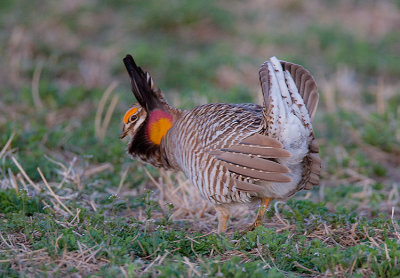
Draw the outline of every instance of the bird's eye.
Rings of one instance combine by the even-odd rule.
[[[129,121],[134,121],[138,118],[137,117],[136,115],[132,115],[129,119]]]

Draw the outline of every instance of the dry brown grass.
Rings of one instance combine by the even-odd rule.
[[[102,246],[94,246],[89,248],[83,244],[78,242],[79,250],[75,251],[65,251],[60,255],[51,255],[46,248],[32,250],[31,247],[32,242],[28,239],[26,235],[22,233],[8,234],[4,237],[0,232],[0,254],[9,256],[9,259],[0,260],[1,263],[7,262],[11,262],[11,268],[25,274],[28,277],[35,277],[35,275],[45,275],[54,276],[66,273],[68,269],[77,268],[79,275],[86,275],[97,271],[103,266],[110,262],[103,258],[96,259],[96,255],[102,248]],[[56,265],[56,267],[48,271],[43,272],[39,269],[44,265],[51,265],[49,264]],[[62,238],[61,234],[54,243],[55,252],[59,250],[58,241]],[[38,236],[34,232],[31,236],[32,237]]]

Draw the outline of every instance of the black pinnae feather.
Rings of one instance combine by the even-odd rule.
[[[138,85],[136,80],[141,80],[141,73],[143,73],[142,69],[136,65],[135,61],[131,55],[126,55],[126,56],[123,60],[124,63],[130,77],[131,81],[131,88],[136,98],[141,106],[145,107],[145,103],[143,98],[140,92],[139,85]]]
[[[138,102],[143,107],[148,111],[153,110],[161,105],[155,93],[152,89],[151,84],[148,82],[146,73],[139,67],[136,64],[132,56],[128,54],[123,60],[126,68],[131,79],[131,85],[132,91]]]

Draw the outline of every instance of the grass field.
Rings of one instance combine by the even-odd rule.
[[[123,0],[39,1],[5,0],[0,2],[0,236],[0,277],[87,277],[200,277],[400,277],[400,1],[306,1],[292,0],[214,1],[131,1]],[[314,126],[321,149],[323,168],[321,186],[311,191],[302,192],[286,202],[273,202],[262,226],[242,236],[238,233],[255,218],[255,211],[245,208],[235,211],[226,235],[216,234],[217,220],[212,206],[201,199],[183,175],[161,171],[132,160],[125,154],[126,142],[118,139],[123,114],[134,101],[121,59],[130,52],[142,67],[149,71],[170,102],[183,109],[210,102],[261,102],[258,75],[259,65],[271,56],[301,64],[312,72],[319,86],[320,100]]]

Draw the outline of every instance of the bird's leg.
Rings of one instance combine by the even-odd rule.
[[[230,216],[230,212],[228,208],[224,206],[220,205],[216,205],[215,208],[217,212],[218,218],[218,233],[225,233],[227,226],[227,221],[228,221]]]
[[[260,202],[260,206],[254,223],[249,227],[246,230],[246,232],[254,230],[257,227],[263,224],[262,223],[262,222],[265,212],[266,211],[271,200],[271,198],[262,198]]]

